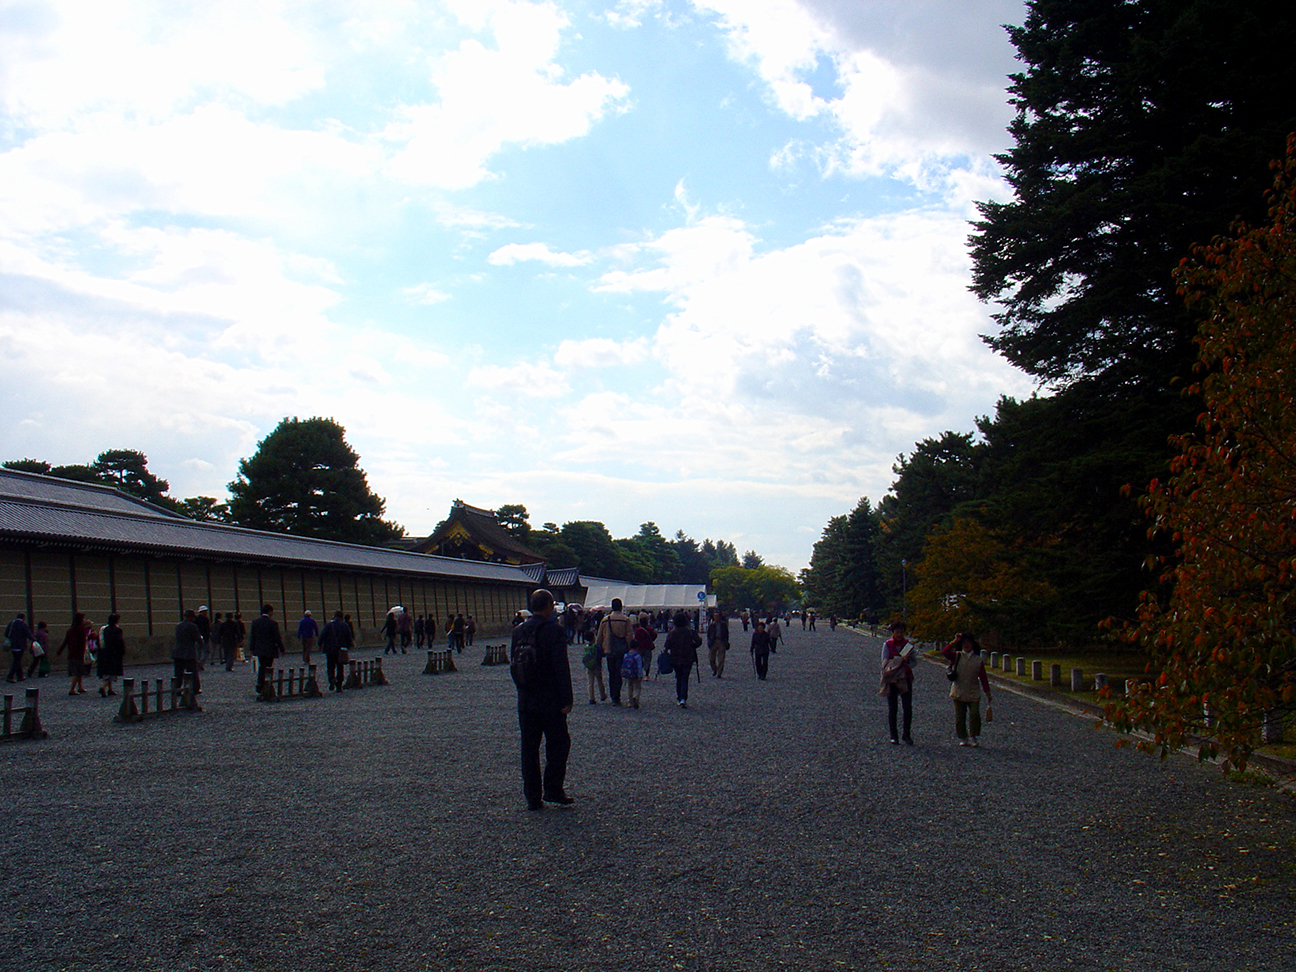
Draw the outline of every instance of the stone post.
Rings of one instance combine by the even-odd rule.
[[[1037,681],[1043,680],[1042,666],[1042,662],[1038,660],[1031,661],[1031,674],[1032,680]]]
[[[1026,672],[1026,659],[1023,655],[1016,658],[1016,675],[1025,677]]]
[[[1107,677],[1105,673],[1096,673],[1094,677],[1094,692],[1100,692],[1107,688]]]
[[[133,722],[142,719],[135,701],[135,678],[123,678],[122,684],[123,688],[123,695],[121,705],[115,721],[124,722]]]
[[[28,738],[43,739],[48,737],[48,733],[44,731],[40,721],[38,709],[39,697],[39,690],[34,688],[27,688],[25,692],[26,698],[26,706],[20,732]]]
[[[1052,687],[1061,687],[1062,683],[1062,666],[1059,664],[1052,664],[1050,667],[1050,683]]]
[[[1071,692],[1082,692],[1084,688],[1083,669],[1075,668],[1071,668]]]

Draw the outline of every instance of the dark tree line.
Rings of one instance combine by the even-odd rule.
[[[739,556],[733,543],[706,539],[700,544],[680,530],[668,541],[654,522],[644,522],[634,537],[614,539],[604,524],[597,521],[575,521],[561,525],[547,521],[540,529],[531,528],[527,507],[520,505],[504,505],[496,511],[497,519],[518,540],[545,558],[548,564],[555,567],[577,567],[587,576],[614,578],[637,584],[709,584],[712,570],[739,565]],[[762,561],[754,552],[749,551],[744,559],[755,558],[758,566]]]
[[[1000,330],[986,341],[1010,361],[1042,381],[1044,394],[1022,401],[1006,398],[970,432],[950,432],[919,443],[897,462],[892,490],[874,507],[865,498],[852,513],[829,521],[803,577],[808,599],[826,611],[900,614],[904,580],[917,589],[927,620],[974,608],[973,618],[1017,640],[1092,642],[1103,618],[1133,618],[1141,591],[1156,582],[1143,565],[1158,553],[1135,498],[1170,468],[1172,437],[1190,432],[1201,403],[1181,393],[1191,376],[1198,319],[1175,293],[1174,270],[1193,248],[1227,232],[1234,219],[1263,220],[1271,161],[1282,157],[1287,134],[1296,129],[1295,15],[1289,7],[1210,0],[1032,0],[1025,24],[1008,30],[1025,69],[1011,77],[1013,148],[999,158],[1014,193],[1011,201],[982,203],[970,240],[977,296],[997,304]]]

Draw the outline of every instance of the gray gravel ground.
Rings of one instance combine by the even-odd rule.
[[[10,831],[3,858],[10,908],[0,967],[18,970],[73,969],[392,969],[947,969],[1290,970],[1296,966],[1294,801],[1271,787],[1228,783],[1214,767],[1120,751],[1091,722],[1003,693],[981,750],[958,748],[941,671],[924,667],[916,692],[915,748],[887,744],[884,703],[875,696],[878,644],[853,633],[793,630],[764,684],[753,678],[746,653],[731,654],[728,678],[694,683],[691,709],[678,710],[667,678],[647,684],[641,711],[578,704],[571,721],[574,744],[568,782],[576,807],[525,812],[517,772],[514,696],[506,667],[480,667],[481,645],[461,655],[461,674],[424,677],[421,653],[387,660],[392,686],[270,706],[253,702],[251,673],[206,672],[204,711],[126,727],[112,723],[113,700],[67,697],[63,678],[41,680],[47,741],[0,746]],[[585,678],[573,649],[579,703]]]

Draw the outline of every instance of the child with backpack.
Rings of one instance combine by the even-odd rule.
[[[637,647],[632,647],[624,656],[621,665],[621,672],[622,680],[628,688],[629,704],[631,708],[638,709],[639,705],[642,682],[645,674],[644,660]]]

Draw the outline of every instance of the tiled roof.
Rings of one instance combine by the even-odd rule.
[[[494,512],[471,506],[457,499],[451,509],[449,516],[432,535],[416,544],[414,550],[428,551],[438,548],[451,534],[456,523],[461,524],[475,543],[481,543],[497,555],[520,562],[543,563],[543,558],[520,542],[499,524]]]
[[[95,549],[339,569],[365,570],[526,584],[530,579],[515,567],[264,532],[215,523],[192,521],[137,501],[104,487],[53,480],[46,477],[0,469],[0,539]]]

